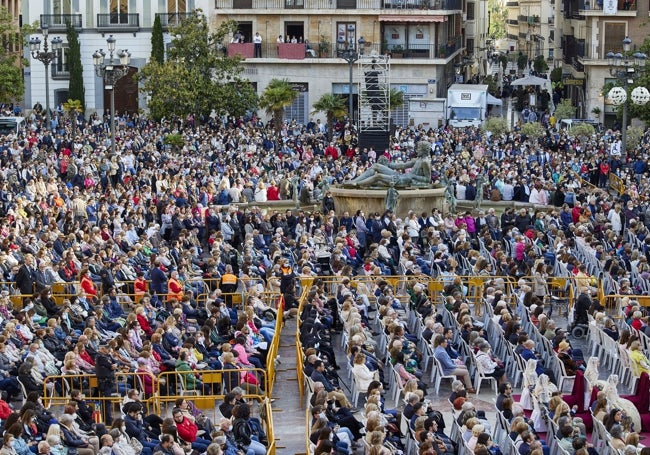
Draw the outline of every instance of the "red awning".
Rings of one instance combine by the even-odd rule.
[[[393,22],[397,23],[404,22],[416,22],[420,23],[433,22],[445,22],[448,20],[448,16],[442,15],[379,15],[379,22]]]

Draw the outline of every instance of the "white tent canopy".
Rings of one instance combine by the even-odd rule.
[[[540,86],[544,89],[551,90],[551,84],[549,79],[542,78],[535,76],[529,75],[522,78],[516,80],[510,83],[511,86]]]
[[[503,106],[501,105],[503,104],[501,99],[496,98],[488,93],[487,98],[487,103],[491,105]]]

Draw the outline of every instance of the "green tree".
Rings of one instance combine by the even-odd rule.
[[[68,44],[68,64],[70,76],[69,81],[68,95],[70,99],[80,101],[82,108],[85,106],[85,92],[83,80],[83,67],[80,49],[79,36],[77,31],[70,22],[67,22],[66,27],[66,32]]]
[[[628,94],[628,115],[630,123],[633,118],[637,118],[643,121],[646,125],[650,125],[650,103],[643,105],[636,105],[629,100],[631,91],[637,87],[650,87],[650,71],[647,71],[647,65],[646,67],[646,71],[637,71],[633,79],[633,83],[629,85]],[[640,48],[640,52],[645,53],[647,56],[650,51],[650,38],[646,38]],[[622,106],[620,106],[620,111],[622,116]],[[629,146],[628,149],[633,150]],[[629,140],[629,133],[628,135],[628,142]]]
[[[539,55],[534,59],[533,63],[533,67],[534,71],[538,73],[542,73],[546,72],[549,68],[547,63],[543,55]]]
[[[528,59],[527,55],[522,53],[520,51],[517,57],[517,66],[520,71],[524,70],[528,64]]]
[[[3,38],[0,47],[0,102],[11,102],[22,98],[24,91],[24,83],[21,68],[20,69],[21,59],[20,55],[11,50],[16,47],[20,48],[22,43],[18,28],[15,23],[13,16],[5,6],[0,6],[0,34]]]
[[[163,31],[160,16],[156,15],[153,26],[151,40],[152,49],[151,53],[150,60],[161,64],[164,63],[164,44]]]
[[[483,83],[488,85],[488,93],[496,97],[498,97],[500,93],[499,94],[498,78],[493,75],[489,75],[484,78]]]
[[[489,16],[489,35],[492,40],[506,38],[507,34],[506,32],[507,14],[507,10],[499,0],[488,0]]]
[[[210,32],[206,17],[201,10],[196,9],[170,31],[174,37],[167,55],[167,60],[163,63],[152,60],[143,67],[138,76],[142,84],[142,90],[149,98],[148,106],[152,117],[158,120],[164,117],[185,116],[193,113],[197,117],[210,115],[213,110],[218,115],[226,114],[240,116],[257,107],[257,98],[253,85],[242,76],[243,70],[240,59],[236,57],[229,57],[224,54],[225,38],[231,34],[236,25],[233,21],[227,21],[221,24],[215,32]]]
[[[289,81],[285,79],[278,79],[274,78],[269,83],[259,99],[259,106],[264,109],[273,118],[274,126],[278,132],[281,126],[285,109],[290,106],[298,96],[298,92],[295,91]]]
[[[404,93],[400,90],[393,88],[391,88],[389,92],[389,104],[391,110],[401,108],[404,104]]]
[[[588,139],[592,137],[595,133],[595,129],[592,124],[586,123],[579,123],[571,128],[571,132],[574,136],[579,137],[583,142]]]
[[[575,118],[576,111],[576,107],[572,106],[572,101],[569,99],[565,99],[560,102],[556,107],[554,114],[556,118],[558,123],[563,119],[570,119]]]
[[[483,131],[491,132],[494,136],[499,136],[509,131],[508,123],[506,119],[502,117],[490,117],[485,121],[481,127]]]
[[[525,123],[521,128],[521,133],[525,135],[528,138],[534,141],[544,135],[545,131],[542,125],[538,122],[531,122],[529,123]]]
[[[347,112],[347,108],[344,100],[342,97],[332,94],[323,94],[321,98],[314,103],[313,108],[314,108],[313,113],[322,112],[326,114],[328,133],[328,139],[331,140],[332,136],[334,121],[336,119],[345,116]]]

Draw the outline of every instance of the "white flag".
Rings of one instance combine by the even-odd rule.
[[[605,0],[603,7],[604,14],[611,15],[615,15],[617,12],[617,8],[618,4],[617,0]]]

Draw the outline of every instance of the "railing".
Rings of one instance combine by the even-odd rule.
[[[97,29],[111,30],[124,29],[135,29],[139,28],[139,13],[111,13],[109,14],[97,14]]]
[[[407,47],[406,43],[397,44],[367,44],[364,49],[364,54],[369,55],[373,53],[384,55],[389,55],[394,59],[422,59],[447,58],[462,47],[462,40],[459,36],[444,44],[437,46],[430,44],[411,44]],[[262,58],[297,60],[325,58],[339,58],[336,49],[331,49],[326,52],[319,52],[317,42],[310,43],[311,49],[307,49],[306,44],[292,44],[268,42],[262,44]],[[252,43],[228,44],[228,55],[237,55],[246,59],[254,59],[254,47]]]
[[[365,10],[372,9],[411,9],[434,10],[462,10],[462,0],[216,0],[215,5],[215,9],[248,9],[271,10],[294,9],[361,9]]]
[[[216,402],[222,401],[224,397],[222,388],[219,393],[193,395],[186,391],[182,393],[177,391],[180,374],[191,374],[187,372],[169,371],[156,376],[150,373],[138,372],[116,372],[115,392],[109,396],[91,396],[91,391],[99,386],[97,376],[88,374],[78,375],[65,375],[49,376],[44,379],[43,390],[43,401],[46,408],[57,407],[63,408],[70,401],[70,391],[74,389],[84,392],[87,397],[86,402],[93,411],[93,416],[98,422],[102,422],[105,415],[104,411],[111,407],[113,415],[120,415],[123,403],[123,394],[119,393],[119,388],[136,389],[143,393],[145,377],[149,384],[156,384],[153,393],[147,395],[140,401],[146,414],[155,414],[160,415],[163,403],[166,407],[180,399],[186,400],[191,399],[196,407],[202,410],[216,423],[218,416]],[[255,394],[248,392],[244,389],[246,398],[254,399],[260,402],[260,413],[268,440],[267,455],[276,455],[276,446],[272,411],[268,394]],[[201,373],[205,384],[212,384],[221,387],[224,374],[230,373],[253,372],[264,378],[265,385],[269,377],[262,369],[236,369],[234,370],[199,370],[191,373]]]
[[[181,12],[177,13],[155,13],[160,19],[163,30],[167,30],[171,27],[177,26],[185,19],[191,16],[192,13],[184,13]]]
[[[50,31],[62,31],[66,29],[69,22],[73,27],[78,29],[82,27],[82,14],[44,14],[40,16],[40,25],[42,29],[44,25],[48,26]]]

